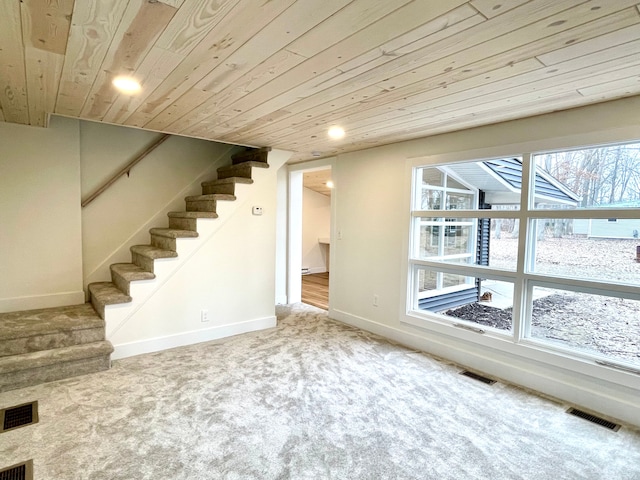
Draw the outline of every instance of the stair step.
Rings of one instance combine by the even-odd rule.
[[[110,265],[112,280],[116,287],[128,295],[130,294],[130,283],[133,281],[150,280],[155,278],[154,273],[147,271],[132,263],[120,263]]]
[[[225,194],[211,194],[205,195],[189,196],[185,198],[186,206],[187,211],[210,212],[216,212],[217,202],[220,201],[233,201],[237,198],[233,195]]]
[[[113,351],[113,345],[106,340],[84,344],[39,351],[3,357],[0,358],[0,392],[11,390],[70,377],[106,370],[110,367],[110,355]]]
[[[130,250],[132,254],[132,262],[148,272],[154,272],[154,260],[165,258],[175,258],[179,255],[174,251],[156,247],[152,245],[137,245],[131,247]]]
[[[169,218],[185,218],[189,219],[206,218],[218,218],[218,214],[215,212],[208,212],[186,211],[180,212],[170,212],[167,214]]]
[[[201,183],[203,194],[207,195],[210,194],[226,194],[235,195],[235,185],[240,183],[243,184],[252,184],[253,180],[249,178],[239,177],[230,177],[222,179],[214,180]]]
[[[88,288],[90,293],[90,299],[92,304],[102,319],[104,318],[105,306],[109,305],[127,303],[131,302],[132,298],[128,295],[124,293],[112,282],[98,282],[89,284]]]
[[[90,303],[78,305],[16,312],[0,313],[0,357],[15,355],[88,343],[104,340],[104,321],[98,315]]]
[[[168,228],[150,228],[151,240],[151,244],[156,247],[176,251],[176,238],[193,238],[198,236],[197,231],[187,230],[180,230]]]
[[[198,233],[193,231],[187,230],[182,230],[166,228],[152,228],[149,232],[153,235],[161,236],[167,238],[174,238],[172,239],[181,238],[198,237]]]
[[[218,179],[223,179],[231,177],[241,177],[251,179],[252,177],[252,168],[269,168],[268,164],[264,162],[247,161],[234,165],[221,167],[217,169]]]
[[[263,147],[257,149],[253,148],[240,152],[233,154],[231,158],[234,165],[250,161],[267,162],[268,154],[271,150],[271,147]]]
[[[168,214],[169,220],[169,228],[176,229],[180,229],[197,231],[197,218],[218,218],[218,214],[215,212],[192,212],[171,212]]]

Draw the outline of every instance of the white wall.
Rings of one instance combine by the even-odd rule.
[[[230,145],[176,136],[172,136],[146,157],[132,169],[129,176],[123,176],[105,192],[82,210],[82,227],[84,286],[93,282],[110,280],[109,266],[114,263],[131,261],[129,247],[138,244],[148,244],[150,240],[148,230],[154,227],[165,227],[169,224],[166,214],[170,211],[180,211],[185,209],[184,196],[202,194],[200,183],[216,177],[216,168],[227,162],[234,147]],[[158,138],[159,134],[131,128],[81,121],[80,126],[80,146],[82,181],[82,197],[86,198],[106,180],[142,152]]]
[[[318,241],[319,238],[330,238],[330,219],[331,199],[329,196],[323,195],[308,188],[303,188],[302,213],[302,268],[309,268],[310,273],[322,273],[327,271],[326,266],[327,254],[326,245],[321,245]]]
[[[0,123],[0,312],[83,303],[82,280],[82,246],[81,227],[79,121],[70,119],[53,117],[47,129]]]
[[[409,217],[410,176],[409,159],[439,154],[444,158],[465,156],[465,150],[479,156],[518,154],[528,149],[559,148],[640,139],[640,96],[583,108],[391,145],[363,151],[339,155],[332,174],[337,186],[335,229],[343,238],[334,240],[332,247],[331,317],[335,318],[496,376],[640,426],[640,376],[576,362],[558,361],[558,357],[538,355],[534,361],[522,355],[521,346],[505,345],[486,346],[471,332],[467,335],[452,327],[437,331],[406,324],[406,266]],[[373,295],[379,296],[379,306],[373,306]],[[340,185],[350,185],[345,190]]]

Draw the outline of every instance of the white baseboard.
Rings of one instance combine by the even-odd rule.
[[[275,327],[277,323],[275,315],[262,318],[199,330],[191,331],[168,336],[160,337],[129,343],[114,345],[115,350],[111,357],[114,360],[142,354],[155,352],[177,347],[195,344],[259,330]]]
[[[563,402],[590,410],[631,425],[640,426],[640,405],[637,401],[640,391],[632,387],[624,387],[618,384],[605,382],[601,379],[593,378],[556,366],[547,366],[524,357],[502,352],[495,352],[488,348],[463,342],[447,341],[434,334],[422,335],[386,325],[336,309],[330,309],[329,317],[356,327],[374,333],[402,344],[504,380],[510,383],[530,389]]]
[[[28,296],[0,299],[0,313],[5,312],[19,311],[37,309],[58,307],[85,303],[85,295],[84,291],[80,290],[79,291],[67,292],[52,294]]]

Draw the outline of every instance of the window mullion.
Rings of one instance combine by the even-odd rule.
[[[532,204],[533,188],[535,177],[535,170],[531,164],[532,155],[526,152],[522,158],[522,183],[520,205],[520,210],[514,213],[519,222],[518,252],[517,257],[516,278],[514,284],[513,329],[514,340],[518,342],[528,335],[530,328],[529,313],[529,293],[524,273],[530,262],[530,250],[528,241],[531,230],[528,214]]]

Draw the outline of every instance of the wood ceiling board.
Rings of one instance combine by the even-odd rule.
[[[145,0],[131,0],[124,14],[94,82],[90,93],[81,113],[82,118],[101,121],[118,95],[111,82],[118,75],[132,75],[142,62],[154,43],[176,13],[176,9],[159,2],[151,3]]]
[[[4,122],[5,120],[3,112],[1,108],[0,109],[0,122]]]
[[[74,1],[68,0],[57,2],[46,2],[42,0],[23,0],[20,5],[26,72],[29,113],[30,125],[46,127],[48,119],[48,112],[54,111],[62,69],[64,62]]]
[[[419,105],[423,103],[444,97],[448,98],[457,93],[467,91],[477,87],[487,85],[488,91],[494,91],[494,83],[506,78],[517,77],[513,81],[516,85],[523,79],[519,76],[538,69],[543,65],[538,61],[532,58],[521,62],[510,65],[444,85],[439,85],[442,81],[442,75],[429,84],[421,82],[421,88],[413,90],[400,89],[384,92],[372,100],[364,102],[358,110],[353,110],[351,105],[320,117],[315,117],[300,123],[296,123],[295,127],[305,132],[318,131],[328,122],[331,115],[335,118],[340,118],[344,126],[351,126],[352,122],[373,119],[378,115],[401,111],[409,112],[420,110]]]
[[[142,89],[151,89],[157,87],[184,59],[183,55],[171,52],[158,47],[153,47],[141,64],[131,76],[135,78],[141,83]],[[119,94],[113,102],[104,116],[102,121],[110,123],[121,123],[127,118],[140,106],[142,102],[137,95],[131,95]]]
[[[190,1],[177,11],[172,20],[156,43],[157,47],[179,54],[187,55],[214,29],[223,21],[238,4],[240,0],[221,0],[217,1],[207,0]]]
[[[108,122],[121,123],[128,119],[144,102],[148,95],[155,91],[180,65],[197,45],[204,38],[222,21],[237,4],[238,0],[227,1],[222,3],[211,2],[210,0],[191,1],[176,13],[167,27],[135,73],[135,77],[141,82],[143,89],[143,94],[129,97],[121,95],[114,103],[104,117],[104,121]],[[139,126],[147,121],[143,121]]]
[[[324,169],[322,170],[312,171],[303,173],[303,186],[309,189],[326,196],[331,196],[331,189],[325,185],[331,178],[331,169]]]
[[[514,31],[497,36],[480,43],[470,43],[467,49],[430,61],[425,57],[421,57],[422,66],[417,65],[410,71],[406,70],[378,85],[388,89],[392,87],[397,88],[413,83],[415,76],[423,77],[435,71],[444,71],[476,62],[484,58],[500,55],[505,63],[521,61],[552,48],[556,48],[566,41],[579,41],[579,35],[599,35],[603,30],[610,33],[612,20],[598,15],[589,6],[583,4],[569,10],[528,24]],[[498,28],[498,24],[492,24],[488,21],[471,29],[467,33],[471,38],[475,38],[482,32]],[[614,21],[627,21],[626,25],[637,23],[637,15],[631,15],[626,11],[621,11]],[[434,45],[438,52],[445,51],[438,45]],[[590,27],[588,22],[594,22],[594,26]],[[571,28],[582,25],[583,28]]]
[[[400,73],[405,73],[416,68],[417,64],[427,64],[432,60],[445,58],[444,62],[452,62],[447,56],[463,51],[466,55],[473,49],[477,59],[485,55],[484,47],[493,39],[492,47],[497,51],[485,53],[487,55],[496,54],[509,49],[510,45],[500,34],[506,30],[512,32],[519,28],[518,32],[512,34],[508,39],[520,45],[528,43],[530,37],[539,38],[550,30],[554,32],[567,23],[585,21],[584,17],[597,15],[589,8],[575,9],[575,0],[542,0],[533,4],[527,4],[518,11],[508,12],[499,18],[507,21],[501,23],[496,19],[484,22],[467,30],[464,38],[454,37],[445,39],[432,45],[428,51],[419,50],[408,53],[403,57],[396,58],[382,69],[375,69],[364,74],[370,76],[373,72],[379,82],[385,78],[390,77],[388,88],[395,88],[392,77]],[[328,87],[316,78],[317,73],[308,70],[294,69],[281,77],[285,85],[299,84],[299,87],[282,91],[282,84],[271,83],[266,86],[272,89],[265,91],[264,87],[247,95],[234,105],[234,109],[245,110],[242,114],[222,110],[211,114],[216,119],[207,123],[206,128],[195,126],[182,132],[186,134],[207,134],[215,136],[224,135],[236,125],[245,123],[274,109],[283,108],[301,97],[307,97]],[[376,24],[378,28],[370,33],[381,36],[401,25],[410,30],[423,23],[421,13],[428,6],[417,3],[412,3],[388,16]],[[330,63],[338,56],[344,57],[344,52],[349,50],[349,45],[337,44],[300,66],[312,65],[315,69],[319,60]],[[371,38],[358,34],[370,32],[366,28],[346,40],[356,43],[356,48],[371,42]],[[579,14],[579,20],[570,19],[566,10],[572,7],[572,12]],[[436,66],[435,69],[454,68],[448,63],[444,66]],[[531,24],[535,24],[525,33],[520,33]],[[438,17],[434,13],[426,18]],[[630,3],[635,0],[626,0],[625,4]],[[224,122],[230,126],[225,129]],[[386,27],[380,24],[386,21]],[[301,79],[308,80],[301,84]],[[332,51],[336,46],[338,51]],[[354,52],[353,57],[359,56]],[[395,36],[391,34],[386,38]]]
[[[58,94],[55,113],[71,116],[79,116],[93,84],[95,78],[109,49],[114,35],[127,6],[129,0],[96,0],[92,2],[79,1],[75,3],[63,69]]]
[[[548,66],[571,60],[593,53],[612,48],[640,39],[640,27],[637,23],[630,26],[613,31],[579,43],[575,43],[569,46],[540,55],[537,58],[543,63]]]
[[[544,37],[536,42],[526,44],[519,48],[508,51],[512,55],[519,55],[522,57],[529,57],[538,52],[543,48],[551,49],[555,45],[562,44],[569,39],[580,37],[584,37],[597,36],[614,28],[612,25],[621,24],[625,25],[640,20],[635,14],[631,15],[627,9],[616,14],[610,15],[597,19],[582,26],[580,34],[574,31],[577,27],[564,32],[560,32],[550,37]],[[597,54],[592,57],[585,59],[585,63],[596,61]],[[335,118],[340,118],[340,111],[337,110]],[[406,96],[411,95],[411,92],[401,92]],[[304,127],[309,125],[303,124],[301,130],[306,132]],[[423,83],[420,90],[426,89]],[[349,108],[357,109],[352,104]],[[516,58],[509,56],[506,60]],[[610,52],[603,55],[614,55]],[[523,77],[523,81],[527,81],[527,77]],[[348,124],[343,126],[348,128]]]
[[[0,103],[5,121],[22,124],[29,124],[29,115],[27,99],[26,71],[22,37],[20,2],[13,2],[1,1],[0,6],[0,19],[2,19],[2,25],[0,32]]]
[[[620,74],[624,75],[628,68],[636,66],[638,62],[637,54],[623,57],[619,59],[615,58],[623,50],[615,50],[615,52],[602,51],[567,62],[555,69],[543,68],[534,69],[525,64],[522,73],[516,72],[512,75],[508,75],[510,67],[502,69],[507,72],[506,78],[502,79],[496,78],[489,82],[482,82],[485,78],[481,75],[481,84],[474,84],[472,79],[452,84],[446,89],[432,90],[407,98],[407,104],[401,109],[390,110],[398,103],[393,103],[380,113],[380,109],[369,109],[351,116],[342,117],[344,127],[351,131],[355,128],[363,128],[379,122],[388,125],[390,120],[400,117],[413,117],[417,114],[428,113],[434,109],[445,113],[460,103],[471,107],[475,102],[483,102],[491,98],[499,99],[534,89],[541,89],[556,85],[571,83],[573,88],[580,79],[588,78],[601,73],[612,75],[620,69],[624,69]],[[317,127],[311,122],[300,124],[299,129],[307,134],[322,131],[322,127]],[[639,45],[629,44],[628,54],[640,51]],[[273,141],[283,139],[276,137]],[[613,60],[606,60],[613,56]]]
[[[273,81],[251,92],[238,101],[230,108],[210,113],[217,118],[207,125],[207,130],[215,135],[226,133],[230,128],[214,128],[233,119],[233,125],[238,125],[295,102],[298,98],[308,96],[322,89],[317,87],[322,81],[342,73],[337,68],[342,64],[370,51],[372,45],[379,45],[388,39],[401,35],[403,31],[411,30],[444,13],[451,7],[427,0],[416,0],[393,12],[377,22],[357,32],[338,43],[333,45],[307,61],[280,76],[277,82]],[[198,132],[199,126],[182,132],[188,134]],[[243,113],[236,113],[239,109]]]
[[[522,5],[528,2],[530,0],[473,0],[469,3],[486,17],[491,18],[497,16]]]
[[[175,8],[177,9],[181,7],[185,0],[158,0],[158,2],[162,3]]]
[[[516,59],[533,57],[541,51],[552,49],[557,45],[561,45],[571,39],[596,37],[608,32],[617,25],[626,25],[630,23],[637,23],[640,19],[630,8],[620,12],[600,18],[578,27],[549,36],[508,51],[508,57],[494,56],[479,62],[484,63],[496,59],[505,64],[509,64]],[[393,99],[393,105],[404,106],[408,104],[423,101],[420,97],[429,97],[429,89],[436,88],[436,84],[447,82],[446,89],[439,88],[437,97],[445,96],[456,92],[456,85],[441,79],[456,71],[452,71],[435,77],[435,81],[428,85],[428,80],[420,82],[414,92],[410,90],[412,84],[388,92]],[[583,66],[601,62],[609,58],[627,55],[634,49],[635,45],[631,44],[627,44],[617,49],[603,50],[584,57],[580,60],[568,62],[566,66],[554,69],[557,71],[573,69]],[[313,119],[295,126],[308,133],[308,128],[313,128],[316,122],[321,123],[327,120],[327,116],[335,115],[332,118],[339,119],[348,129],[348,112],[354,106],[350,105],[342,109],[325,108],[319,110],[330,111],[325,117]],[[517,84],[521,82],[528,83],[535,79],[528,75],[512,80]],[[477,67],[472,64],[457,69],[471,74]],[[366,116],[368,111],[367,106],[361,105],[358,109],[362,115]],[[495,90],[501,90],[505,84],[495,83]],[[287,133],[286,129],[280,128],[280,135]],[[540,79],[548,76],[543,69]],[[426,92],[414,97],[416,91]],[[431,64],[434,71],[440,70]],[[384,94],[378,97],[384,100]],[[491,85],[487,88],[491,92]],[[289,133],[295,135],[295,131]]]
[[[308,111],[315,106],[323,111],[334,111],[342,107],[362,101],[372,96],[384,92],[384,88],[376,86],[375,82],[380,80],[380,71],[384,77],[386,72],[380,68],[375,76],[367,75],[368,82],[362,78],[366,74],[375,68],[381,67],[395,59],[394,50],[408,43],[417,47],[427,42],[436,42],[441,39],[459,33],[484,20],[480,15],[473,15],[473,11],[463,6],[453,10],[405,34],[393,39],[350,62],[340,65],[341,74],[332,77],[323,85],[325,89],[318,93],[301,99],[283,109],[275,111],[285,111],[291,116],[298,114],[310,115],[314,113]],[[232,132],[231,139],[238,135],[244,135],[270,122],[271,112]],[[420,37],[420,41],[415,40]]]
[[[351,0],[339,0],[325,1],[318,8],[316,0],[299,0],[261,30],[228,57],[225,62],[218,65],[210,71],[207,75],[194,85],[195,89],[208,93],[210,98],[215,95],[217,105],[220,97],[216,95],[224,90],[245,76],[251,77],[252,83],[264,84],[271,81],[274,77],[269,67],[263,68],[262,82],[253,70],[309,30],[313,30],[325,17],[330,17],[345,6]],[[190,108],[183,108],[173,107],[170,112],[171,118],[167,118],[169,113],[162,112],[150,122],[144,125],[148,128],[154,129],[166,127],[185,115],[192,119],[195,112]],[[287,57],[290,60],[300,59],[292,67],[306,59],[300,56],[292,57],[290,53]],[[172,131],[177,131],[174,125]]]
[[[458,119],[471,114],[480,119],[488,112],[492,112],[498,109],[511,107],[513,105],[520,105],[524,107],[537,104],[544,105],[548,98],[557,99],[572,98],[579,97],[577,88],[600,84],[608,79],[616,77],[616,70],[596,75],[572,78],[568,76],[556,84],[551,78],[545,89],[539,84],[531,84],[529,88],[522,86],[493,94],[476,97],[469,101],[463,101],[437,108],[431,108],[429,117],[409,114],[389,120],[382,120],[357,127],[348,130],[349,139],[358,138],[362,135],[376,135],[391,131],[399,132],[416,128],[425,127]],[[635,58],[635,65],[640,66],[640,53]],[[617,75],[623,75],[624,70],[619,70]]]
[[[609,63],[633,56],[640,46],[640,0],[458,0],[446,2],[420,0],[393,2],[378,0],[270,0],[168,0],[153,4],[145,0],[86,0],[75,2],[70,29],[68,14],[72,0],[0,1],[0,120],[43,126],[51,110],[66,115],[255,146],[270,146],[296,151],[294,159],[310,159],[314,150],[326,155],[512,119],[636,94],[639,64]],[[143,91],[137,96],[117,95],[110,85],[111,75],[122,68],[143,82]],[[326,128],[336,122],[344,123],[349,136],[338,142],[327,139]],[[155,15],[156,9],[172,11],[171,15]]]
[[[24,45],[43,50],[52,53],[64,55],[66,51],[70,24],[75,0],[20,0]]]
[[[196,46],[182,63],[153,91],[144,91],[140,97],[144,102],[138,110],[125,120],[126,125],[142,127],[154,118],[170,105],[178,101],[181,96],[188,91],[218,65],[225,61],[230,55],[291,5],[295,0],[273,0],[262,4],[256,7],[254,0],[241,0],[216,28],[209,32]]]
[[[636,75],[631,77],[627,77],[587,87],[578,88],[579,93],[584,96],[595,96],[605,94],[611,92],[624,91],[626,95],[640,91],[640,75]]]
[[[149,53],[144,59],[134,75],[141,83],[146,94],[131,96],[120,95],[110,108],[104,118],[105,122],[121,123],[130,117],[143,103],[149,94],[157,89],[187,57],[206,36],[223,21],[233,8],[237,6],[239,0],[230,0],[215,2],[208,0],[189,1],[184,7],[177,11]]]

